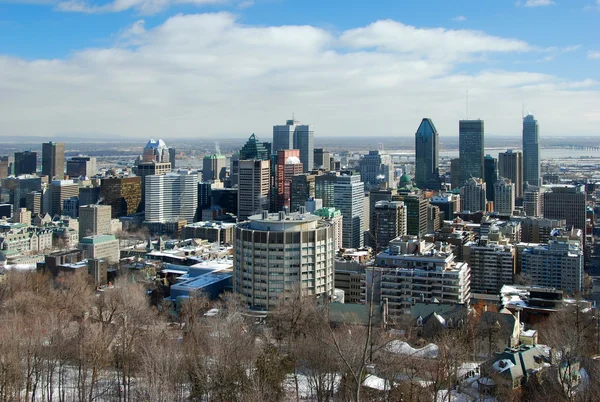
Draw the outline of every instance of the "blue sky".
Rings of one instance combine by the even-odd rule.
[[[574,126],[563,115],[575,110],[580,123],[575,131],[594,136],[600,120],[600,0],[429,0],[425,1],[147,0],[84,1],[80,0],[0,0],[0,127],[0,131],[13,135],[51,135],[56,134],[156,136],[167,130],[174,136],[245,135],[249,132],[266,132],[292,112],[329,135],[363,135],[366,130],[378,135],[411,135],[422,116],[431,116],[442,134],[453,134],[464,108],[463,95],[468,88],[474,113],[486,120],[486,130],[492,135],[517,134],[520,115],[507,121],[512,111],[520,111],[522,101],[535,112],[548,135],[563,135]],[[158,110],[170,117],[158,120]]]

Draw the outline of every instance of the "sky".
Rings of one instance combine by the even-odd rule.
[[[275,124],[282,124],[293,116],[303,124],[313,124],[316,136],[413,136],[423,116],[432,118],[441,136],[458,135],[458,119],[483,118],[486,136],[520,136],[523,110],[538,118],[541,136],[600,135],[600,0],[422,0],[418,1],[370,0],[0,0],[0,136],[79,136],[86,139],[135,138],[198,138],[209,139],[246,137],[252,133],[269,137]]]

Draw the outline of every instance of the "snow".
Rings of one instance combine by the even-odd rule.
[[[9,270],[19,270],[23,271],[27,270],[31,271],[36,269],[36,264],[15,264],[13,265],[6,265],[5,264],[4,269]]]
[[[524,330],[526,331],[521,331],[521,335],[527,337],[533,337],[538,332],[535,330]]]
[[[394,340],[389,343],[386,348],[389,352],[401,355],[405,355],[412,356],[420,358],[428,358],[432,359],[437,358],[439,353],[439,349],[437,345],[431,343],[422,348],[418,349],[412,347],[407,343],[402,341]]]
[[[493,363],[493,367],[497,372],[501,373],[515,366],[515,364],[510,360],[506,359],[502,359],[497,361]],[[481,380],[485,380],[485,378]]]
[[[285,393],[288,395],[296,395],[296,381],[294,377],[296,377],[298,385],[298,394],[299,398],[305,400],[305,399],[312,400],[316,398],[316,386],[312,377],[304,374],[297,373],[296,375],[292,374],[287,375],[283,385]],[[329,378],[333,380],[333,392],[336,393],[340,385],[341,375],[337,373],[331,373]]]
[[[377,376],[373,375],[368,375],[363,382],[363,386],[369,388],[375,389],[381,391],[385,391],[390,389],[390,383],[386,380]]]

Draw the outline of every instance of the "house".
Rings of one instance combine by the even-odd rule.
[[[501,351],[508,347],[509,348],[516,347],[519,343],[519,338],[521,330],[519,319],[506,309],[503,309],[498,312],[493,312],[487,311],[482,314],[476,327],[478,342],[482,348],[481,353],[488,356],[497,351]]]

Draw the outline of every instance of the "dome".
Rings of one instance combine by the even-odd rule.
[[[286,158],[285,164],[297,164],[301,163],[300,159],[298,157],[294,156],[290,156]]]
[[[412,182],[412,178],[408,175],[405,172],[400,178],[400,184],[411,184]]]

